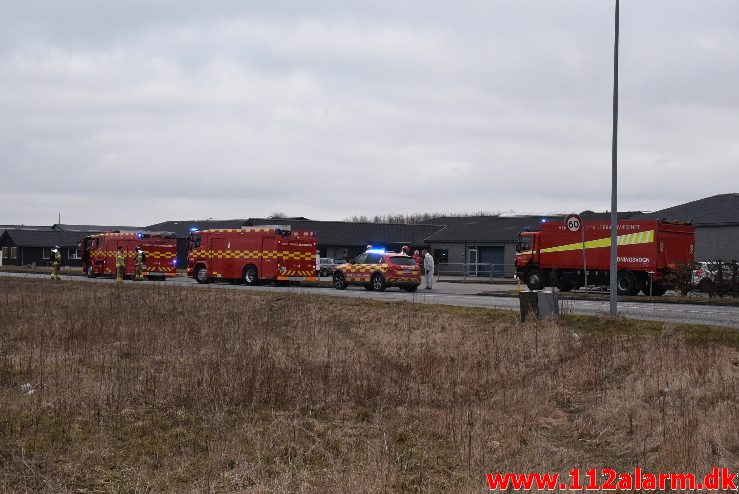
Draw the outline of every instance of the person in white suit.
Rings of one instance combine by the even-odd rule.
[[[425,278],[426,285],[425,289],[432,289],[433,287],[434,264],[434,260],[430,253],[429,254],[427,250],[423,250],[423,263]]]

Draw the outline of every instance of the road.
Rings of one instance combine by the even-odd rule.
[[[220,283],[200,285],[190,278],[170,278],[165,282],[138,282],[158,286],[169,286],[173,285],[195,287],[202,289],[235,289],[249,291],[266,291],[300,293],[315,295],[358,298],[391,301],[403,301],[422,304],[435,304],[519,311],[519,303],[518,298],[490,296],[490,292],[511,290],[511,285],[493,285],[487,284],[438,282],[433,290],[420,289],[415,293],[409,293],[395,289],[390,289],[381,293],[367,291],[361,287],[351,287],[342,291],[322,286],[280,287],[270,286],[250,287]],[[711,325],[739,328],[739,307],[665,303],[619,302],[619,315],[631,318],[664,322]],[[563,310],[570,313],[588,315],[607,315],[609,311],[609,301],[567,300],[563,302]],[[106,278],[89,279],[79,276],[62,276],[63,280],[69,280],[98,283],[113,283],[114,279]],[[30,278],[47,278],[48,274],[15,273],[1,272],[0,276],[6,276]],[[489,295],[482,296],[483,291]]]

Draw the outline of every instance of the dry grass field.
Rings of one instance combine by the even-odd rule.
[[[2,278],[0,282],[0,492],[100,492],[123,493],[156,492],[483,492],[486,471],[568,471],[575,467],[645,468],[654,471],[688,471],[703,474],[710,468],[739,466],[739,337],[736,331],[612,319],[568,316],[562,321],[520,324],[511,312],[336,299],[275,292],[261,293],[142,284],[137,286]]]

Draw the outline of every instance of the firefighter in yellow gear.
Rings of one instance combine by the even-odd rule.
[[[136,252],[135,257],[135,274],[134,281],[140,281],[144,280],[142,272],[144,265],[144,254],[141,248],[137,246],[135,249]]]
[[[125,265],[126,257],[123,251],[123,246],[119,246],[115,256],[116,262],[116,272],[117,274],[116,279],[116,283],[122,283],[125,275]]]
[[[50,259],[52,268],[51,277],[52,280],[61,280],[59,273],[61,261],[61,255],[59,251],[59,247],[57,246],[51,250],[51,254]]]

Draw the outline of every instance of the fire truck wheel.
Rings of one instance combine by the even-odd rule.
[[[542,290],[544,287],[544,276],[542,271],[538,268],[531,268],[524,273],[524,280],[526,284],[530,290]]]
[[[618,295],[627,296],[632,296],[638,294],[639,288],[636,278],[631,271],[624,270],[617,273],[617,291]]]
[[[256,267],[249,265],[244,269],[243,278],[244,284],[248,286],[256,286],[258,283],[258,276]]]
[[[92,278],[96,277],[93,266],[91,265],[90,265],[87,267],[86,274],[88,278]]]
[[[560,280],[557,285],[558,290],[561,292],[569,292],[573,290],[573,286],[571,282],[564,280]]]
[[[374,291],[381,292],[385,290],[386,286],[386,282],[384,277],[381,273],[376,273],[371,280],[371,286]]]
[[[343,290],[347,288],[347,285],[346,280],[342,272],[335,272],[333,278],[333,284],[336,289]]]
[[[207,269],[203,266],[199,266],[195,268],[195,276],[194,276],[196,281],[201,284],[206,284],[210,281],[207,274]]]
[[[661,296],[665,294],[667,290],[667,286],[660,282],[655,282],[651,289],[651,296]],[[642,293],[647,296],[650,295],[650,290],[648,282],[642,289]]]

